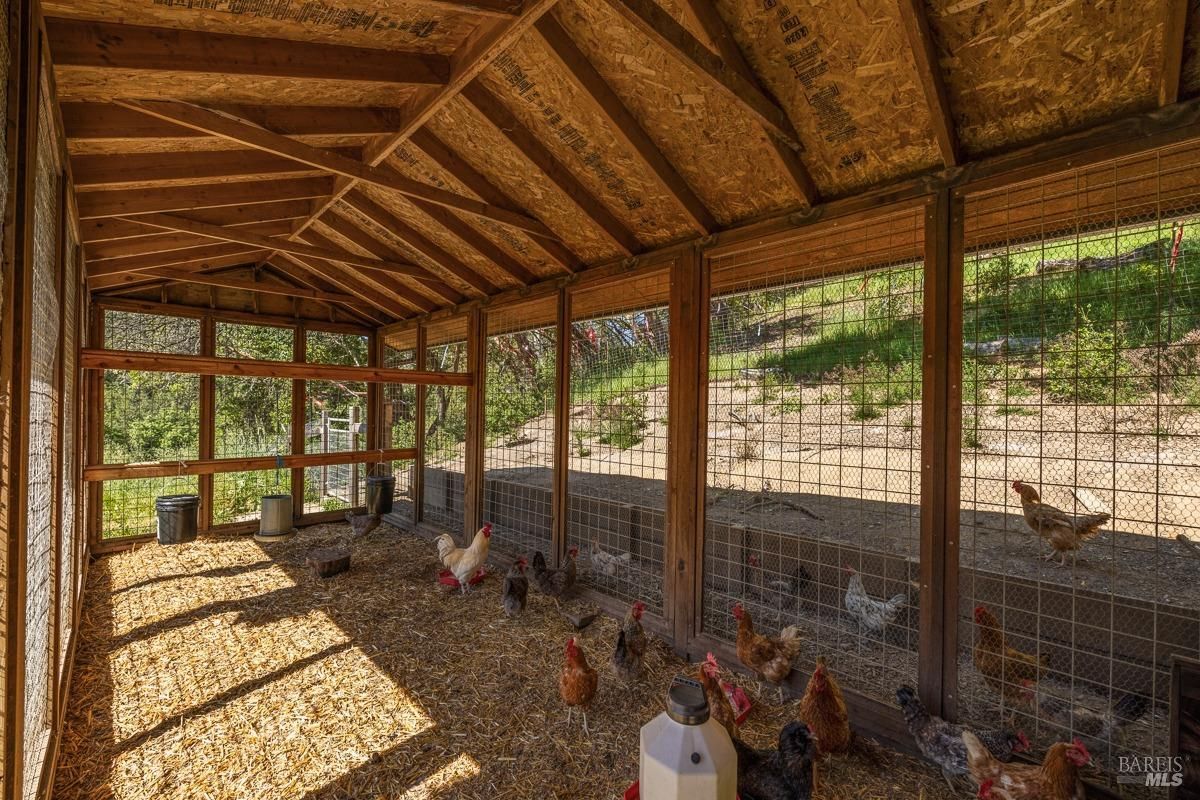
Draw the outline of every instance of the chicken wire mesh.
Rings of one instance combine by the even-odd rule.
[[[38,117],[38,139],[33,216],[33,257],[30,271],[32,319],[29,370],[29,432],[26,540],[26,579],[24,665],[24,797],[36,797],[51,726],[56,667],[52,659],[53,599],[56,590],[52,546],[60,520],[55,517],[55,476],[60,466],[55,446],[58,410],[56,377],[58,362],[58,340],[62,311],[58,289],[58,262],[56,248],[62,232],[59,205],[60,180],[54,158],[55,148],[50,134],[53,117],[45,102],[40,105]]]
[[[580,549],[580,582],[623,601],[642,600],[650,611],[661,614],[664,608],[663,555],[665,529],[668,389],[670,345],[668,332],[667,273],[661,272],[632,279],[620,294],[601,290],[573,295],[573,318],[570,328],[570,385],[566,532],[567,544]],[[610,297],[633,297],[624,308],[614,307]]]
[[[305,453],[330,453],[365,450],[367,438],[367,383],[359,381],[306,380]],[[304,513],[340,510],[363,505],[365,501],[365,483],[361,464],[341,464],[305,468]],[[368,340],[365,336],[308,330],[306,344],[308,363],[366,366],[368,362]]]
[[[276,378],[217,376],[214,380],[214,457],[221,459],[288,455],[291,451],[292,380]],[[261,512],[261,499],[264,495],[290,492],[290,469],[269,470],[214,474],[213,479],[213,525],[242,522],[258,518]],[[288,328],[217,322],[215,329],[215,354],[219,357],[253,360],[292,360],[294,331]]]
[[[389,383],[382,386],[382,448],[410,448],[416,446],[416,433],[417,387],[412,384],[395,384]],[[393,495],[393,516],[409,524],[416,523],[414,490],[415,464],[411,461],[395,461],[382,464],[379,468],[379,474],[390,474],[395,480]],[[392,369],[417,369],[417,352],[414,331],[407,341],[396,343],[385,343],[383,353],[383,366]]]
[[[101,493],[100,533],[102,541],[131,537],[153,536],[157,529],[155,499],[160,496],[198,493],[198,481],[196,476],[182,476],[104,481]]]
[[[63,340],[63,381],[60,407],[61,447],[59,468],[62,479],[61,519],[59,526],[59,640],[59,674],[65,669],[77,595],[77,561],[79,541],[77,519],[80,490],[76,462],[79,444],[77,420],[80,411],[78,394],[79,291],[75,278],[78,252],[78,245],[70,240],[67,252],[66,273],[63,280],[62,316]]]
[[[200,320],[195,318],[130,312],[109,309],[104,312],[104,348],[113,349],[183,355],[199,355],[201,337]]]
[[[1197,479],[1200,475],[1200,197],[1200,149],[1191,144],[968,197],[963,303],[963,401],[958,689],[959,716],[983,724],[1009,719],[1041,747],[1080,736],[1097,764],[1091,777],[1128,796],[1156,796],[1138,775],[1121,774],[1120,757],[1168,755],[1168,696],[1172,656],[1200,656],[1200,591],[1197,587]]]
[[[493,524],[492,546],[502,552],[531,557],[536,550],[548,555],[552,552],[556,370],[556,350],[555,301],[488,315],[484,442],[483,520]],[[550,324],[534,327],[529,324],[539,319]]]
[[[467,423],[467,387],[427,386],[425,392],[425,442],[422,472],[423,495],[422,504],[422,520],[445,529],[456,536],[463,532],[465,492],[464,476]],[[428,344],[425,355],[427,371],[461,372],[467,369],[466,341],[462,339]]]
[[[923,281],[923,215],[916,210],[881,220],[810,232],[712,260],[708,350],[706,511],[702,608],[704,632],[733,642],[738,632],[731,608],[738,602],[750,613],[757,631],[773,635],[794,624],[803,632],[802,664],[824,654],[844,686],[892,703],[897,684],[915,685],[917,670],[920,495],[920,427]]]

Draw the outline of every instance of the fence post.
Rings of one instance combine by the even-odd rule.
[[[420,385],[416,387],[416,406],[414,416],[414,444],[417,451],[417,456],[413,464],[413,479],[411,487],[411,493],[413,505],[413,525],[419,524],[423,521],[426,417],[427,386]],[[416,354],[415,367],[419,370],[426,369],[426,330],[423,324],[417,326],[416,337]]]
[[[485,409],[487,332],[484,312],[477,308],[470,313],[468,321],[467,355],[468,371],[474,379],[468,390],[467,417],[467,437],[464,464],[464,538],[469,542],[474,533],[482,524],[482,500]]]
[[[357,506],[359,494],[359,465],[352,462],[349,466],[349,498],[351,507]],[[350,428],[350,451],[358,451],[357,432],[359,420],[359,406],[352,406],[350,410],[349,424]]]
[[[205,375],[199,378],[200,403],[199,408],[199,428],[200,438],[197,456],[202,459],[215,458],[215,376]],[[198,491],[200,498],[200,528],[206,530],[212,527],[214,518],[214,475],[200,475],[198,479]],[[200,347],[200,355],[215,356],[215,320],[211,314],[206,314],[201,318],[200,329],[201,334]]]
[[[569,517],[568,476],[570,453],[570,414],[571,404],[570,371],[572,338],[571,333],[571,297],[567,288],[559,288],[556,328],[556,376],[554,432],[552,512],[552,560],[556,565],[565,559],[568,521]]]
[[[946,189],[936,194],[926,210],[925,231],[921,482],[920,581],[921,586],[918,667],[920,696],[931,713],[954,719],[957,699],[958,540],[960,480],[963,227],[963,203],[961,197]]]
[[[704,513],[703,468],[704,411],[707,377],[707,282],[701,249],[694,246],[676,258],[671,267],[669,310],[669,342],[670,362],[668,410],[667,521],[664,548],[664,614],[673,626],[675,651],[683,653],[696,631],[697,612],[700,603]]]

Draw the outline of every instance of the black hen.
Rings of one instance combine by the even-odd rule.
[[[502,606],[506,615],[511,618],[520,614],[526,606],[529,582],[523,573],[527,562],[523,557],[515,562],[504,578]]]
[[[954,789],[952,778],[968,774],[967,750],[961,736],[966,726],[950,723],[928,713],[912,688],[908,686],[901,686],[897,691],[897,702],[902,710],[909,730],[922,754],[930,761],[941,767],[943,775],[953,791]],[[994,757],[1001,761],[1009,761],[1014,753],[1028,749],[1029,742],[1023,733],[999,729],[973,732]]]
[[[733,739],[737,754],[738,779],[737,786],[741,800],[810,800],[813,789],[813,760],[816,750],[808,727],[802,722],[794,721],[787,724],[780,733],[776,750],[751,748],[737,739]]]
[[[535,552],[532,561],[532,583],[539,591],[554,599],[556,603],[570,592],[576,581],[576,560],[578,553],[578,548],[573,547],[569,550],[567,564],[564,568],[557,570],[549,570],[544,555],[539,551]]]

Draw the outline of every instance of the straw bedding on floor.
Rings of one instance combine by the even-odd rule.
[[[631,687],[616,681],[607,666],[618,623],[603,616],[580,635],[581,646],[602,677],[586,736],[578,722],[570,727],[556,690],[564,645],[573,631],[546,598],[532,596],[528,613],[512,622],[499,613],[501,575],[493,574],[466,598],[436,583],[437,559],[433,544],[385,525],[352,545],[352,569],[327,581],[314,577],[303,561],[311,548],[345,543],[348,525],[326,525],[307,528],[289,542],[261,546],[249,538],[204,540],[175,547],[149,545],[99,560],[91,566],[54,796],[60,800],[80,798],[383,798],[407,800],[442,798],[617,798],[637,775],[638,728],[660,712],[670,678],[689,667],[655,639],[647,655],[645,679]],[[950,798],[939,772],[864,740],[855,752],[822,768],[820,799]],[[765,747],[794,713],[794,704],[756,706],[742,733],[750,743]],[[754,697],[753,681],[737,678]]]

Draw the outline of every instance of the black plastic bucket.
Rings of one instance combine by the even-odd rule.
[[[379,515],[386,514],[392,511],[395,482],[394,476],[368,476],[366,483],[366,502],[368,514]]]
[[[157,516],[157,542],[163,545],[176,544],[196,540],[198,525],[198,511],[201,498],[197,495],[170,495],[156,498],[155,504]]]

